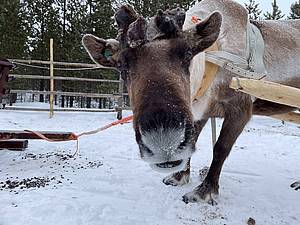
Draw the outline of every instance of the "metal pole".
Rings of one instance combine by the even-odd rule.
[[[50,42],[50,102],[49,100],[50,104],[50,118],[52,118],[54,114],[54,92],[53,94],[54,90],[54,78],[53,80],[54,75],[54,71],[53,56],[53,40],[51,37]]]
[[[212,143],[213,149],[216,143],[217,138],[216,129],[216,118],[212,117],[214,118],[211,118],[211,122],[212,136]]]

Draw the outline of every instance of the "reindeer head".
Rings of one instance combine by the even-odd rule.
[[[184,166],[186,161],[195,150],[195,142],[193,136],[193,117],[191,111],[190,76],[190,65],[194,56],[211,46],[218,38],[222,19],[219,13],[213,13],[206,19],[196,24],[191,30],[181,31],[185,16],[184,12],[180,9],[171,10],[163,12],[159,11],[155,17],[148,22],[138,14],[130,6],[126,5],[121,7],[114,16],[119,27],[119,33],[117,39],[110,39],[106,40],[90,35],[84,35],[83,44],[93,60],[98,64],[108,67],[113,67],[120,71],[122,77],[126,83],[134,116],[134,126],[136,141],[139,147],[141,158],[150,163],[153,168],[163,170],[179,170]]]

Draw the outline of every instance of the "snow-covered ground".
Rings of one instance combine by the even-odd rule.
[[[0,150],[0,194],[0,225],[135,225],[206,225],[239,225],[246,224],[250,217],[254,219],[258,225],[300,225],[300,191],[296,191],[289,187],[291,183],[300,179],[300,127],[290,124],[282,125],[280,121],[259,117],[254,117],[236,143],[223,169],[220,184],[220,193],[217,206],[211,206],[205,203],[187,205],[181,201],[181,196],[190,191],[200,183],[198,175],[199,169],[209,165],[212,156],[210,128],[209,124],[204,128],[197,145],[198,150],[192,160],[192,182],[184,187],[165,186],[161,181],[166,174],[156,173],[145,163],[139,159],[131,124],[120,125],[93,136],[83,137],[80,141],[80,155],[74,159],[69,157],[76,149],[76,142],[60,143],[51,143],[43,141],[30,141],[28,150],[21,152]],[[48,113],[42,112],[0,111],[0,129],[19,129],[70,131],[78,133],[100,127],[115,120],[115,113],[83,113],[74,112],[56,113],[53,119],[48,119]],[[33,177],[49,179],[48,185],[40,188],[9,189],[1,187],[7,186],[6,181],[19,181]],[[218,130],[222,121],[218,120]]]

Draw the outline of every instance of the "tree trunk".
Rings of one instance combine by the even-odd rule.
[[[39,90],[42,91],[46,90],[45,89],[45,80],[40,80]],[[39,102],[44,102],[45,101],[44,94],[40,94],[39,97]]]
[[[72,96],[70,96],[70,107],[73,107],[74,103],[74,97]]]
[[[99,98],[98,101],[98,108],[101,109],[101,98]]]
[[[65,106],[65,96],[62,95],[61,98],[61,107],[64,108]]]
[[[103,98],[103,107],[102,108],[106,109],[104,108],[108,108],[106,106],[107,102],[106,104],[107,100],[106,98]]]
[[[80,102],[80,107],[83,108],[84,108],[84,97],[81,97]]]
[[[61,101],[61,107],[64,108],[65,106],[65,97],[66,96],[62,95],[61,98],[62,103]],[[61,83],[61,91],[64,92],[65,90],[64,86],[64,82],[62,80]]]
[[[87,103],[86,106],[87,108],[91,108],[91,97],[87,97],[86,99]]]

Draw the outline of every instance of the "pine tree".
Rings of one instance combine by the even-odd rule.
[[[27,38],[28,34],[27,29],[28,28],[26,23],[27,19],[26,14],[24,10],[24,4],[19,0],[2,0],[0,6],[0,58],[18,58],[25,57],[28,53]]]
[[[31,50],[30,54],[32,58],[36,59],[49,60],[49,42],[50,38],[54,38],[54,52],[59,52],[59,42],[61,34],[60,18],[59,11],[55,5],[55,0],[40,1],[38,0],[27,0],[27,11],[29,15],[30,31],[30,36],[28,42],[30,46]],[[32,89],[37,89],[41,91],[47,90],[49,86],[49,82],[42,79],[37,82],[35,81],[32,85]],[[37,73],[41,75],[48,75],[46,70],[41,69],[40,71],[35,70],[34,73]],[[44,95],[39,95],[39,101],[44,103]]]
[[[49,59],[49,39],[53,38],[55,43],[60,40],[60,36],[61,30],[59,12],[55,5],[54,6],[55,0],[40,1],[38,0],[27,0],[27,10],[29,15],[30,31],[30,35],[29,42],[31,49],[31,56],[34,58],[46,60]],[[56,44],[54,51],[57,52],[59,49]]]
[[[273,0],[272,7],[272,12],[268,12],[265,14],[264,15],[265,19],[270,20],[278,20],[282,19],[285,15],[281,13],[283,12],[280,10],[279,9],[278,4],[277,6],[277,1],[275,0]]]
[[[249,16],[249,18],[253,20],[257,20],[261,19],[260,14],[261,16],[262,10],[259,9],[259,3],[256,3],[255,0],[249,0],[249,4],[245,3],[245,6],[248,12]]]
[[[289,17],[287,18],[292,19],[300,19],[300,0],[298,0],[298,3],[297,1],[291,5],[291,12]]]
[[[87,32],[93,33],[98,36],[100,36],[103,38],[108,38],[115,37],[116,33],[117,32],[115,27],[114,26],[114,11],[112,5],[112,1],[110,0],[98,0],[100,1],[87,0],[88,8],[88,15],[86,19],[87,27],[86,25]]]
[[[165,10],[170,8],[170,9],[178,7],[178,6],[186,10],[192,6],[197,1],[193,0],[148,0],[140,1],[132,0],[128,0],[126,1],[116,1],[120,4],[116,4],[119,5],[125,2],[131,4],[137,12],[145,17],[149,17],[154,16],[156,12],[160,9]],[[199,3],[202,0],[198,0]]]

